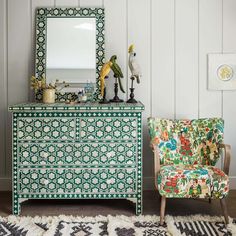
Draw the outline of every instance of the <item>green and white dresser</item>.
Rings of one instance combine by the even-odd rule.
[[[30,199],[129,199],[136,204],[136,214],[142,214],[142,112],[144,107],[141,103],[133,104],[127,104],[123,103],[115,104],[110,104],[88,103],[77,105],[69,105],[61,103],[51,105],[47,105],[38,103],[27,103],[10,106],[8,110],[13,111],[13,213],[17,215],[20,214],[20,203],[25,200]]]

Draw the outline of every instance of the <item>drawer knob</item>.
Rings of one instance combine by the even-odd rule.
[[[106,156],[109,158],[112,156],[111,152],[107,152]]]
[[[43,158],[47,158],[48,157],[48,153],[44,152],[42,156]]]
[[[49,179],[48,181],[47,179],[43,181],[44,186],[45,185],[48,185],[49,183]]]
[[[42,152],[44,153],[40,153],[40,156],[44,159],[48,157],[48,153],[46,152]]]

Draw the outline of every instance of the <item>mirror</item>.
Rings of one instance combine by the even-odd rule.
[[[60,81],[65,81],[68,83],[84,84],[88,82],[96,83],[96,23],[95,18],[47,18],[47,34],[46,67],[46,74],[47,82],[54,82],[56,78]]]
[[[79,89],[84,87],[88,82],[93,84],[95,88],[94,100],[98,99],[100,93],[98,84],[99,82],[99,72],[105,60],[105,47],[104,43],[105,39],[104,30],[104,8],[38,8],[36,14],[36,50],[35,73],[35,77],[40,81],[44,76],[46,79],[46,83],[54,83],[57,79],[61,82],[64,81],[70,85],[66,92],[64,90],[56,95],[57,102],[70,100],[71,97],[78,94]],[[39,92],[36,96],[36,100],[40,101],[42,98],[42,92]]]

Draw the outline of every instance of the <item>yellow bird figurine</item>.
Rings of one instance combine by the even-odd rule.
[[[113,63],[110,61],[106,62],[102,67],[100,73],[100,85],[101,95],[103,98],[104,94],[105,82],[105,78],[109,73],[111,69],[111,67]]]

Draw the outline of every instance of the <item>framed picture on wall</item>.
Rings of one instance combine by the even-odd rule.
[[[208,54],[208,89],[211,90],[236,90],[236,54]]]

